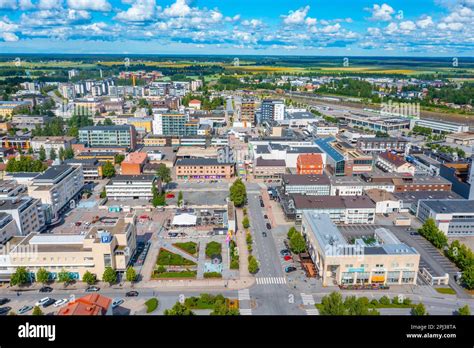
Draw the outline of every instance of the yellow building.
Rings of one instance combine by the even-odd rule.
[[[131,118],[129,118],[127,123],[134,126],[138,130],[144,129],[146,133],[151,133],[152,131],[152,119],[140,118],[135,118],[137,119]]]
[[[27,102],[21,101],[0,101],[0,117],[5,118],[10,118],[15,110],[18,110],[24,107],[26,107],[31,108],[31,104]]]
[[[18,267],[25,267],[31,274],[36,274],[41,267],[52,273],[51,274],[55,279],[60,271],[68,271],[74,279],[81,279],[86,271],[96,275],[97,279],[101,279],[106,268],[110,267],[119,272],[125,272],[127,265],[136,248],[136,215],[129,214],[122,218],[108,218],[98,222],[83,235],[79,234],[44,234],[32,233],[25,237],[16,237],[10,240],[11,248],[9,254],[0,259],[0,278],[6,280],[13,274]]]

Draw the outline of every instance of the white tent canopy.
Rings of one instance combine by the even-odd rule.
[[[187,213],[182,213],[184,214],[175,215],[173,218],[172,225],[179,226],[195,226],[197,222],[197,217],[198,216]]]

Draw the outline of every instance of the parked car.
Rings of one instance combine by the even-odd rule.
[[[270,223],[266,223],[266,228],[270,230],[272,227]]]
[[[1,307],[0,310],[0,315],[6,315],[12,308],[7,306],[5,307]]]
[[[54,304],[56,301],[57,300],[51,298],[49,299],[45,302],[42,305],[43,308],[46,308]]]
[[[140,294],[136,291],[130,291],[126,293],[125,296],[128,297],[135,297],[139,295]]]
[[[55,307],[59,307],[65,304],[70,300],[67,299],[62,299],[55,301],[56,302],[52,305]]]
[[[260,205],[262,208],[266,206],[264,204],[262,200],[260,203]]]
[[[285,272],[288,273],[293,272],[297,270],[296,267],[291,266],[287,266],[286,268],[285,266]]]
[[[290,255],[285,255],[284,258],[285,261],[289,261],[293,259],[292,258]]]
[[[175,195],[172,193],[168,193],[167,195],[166,193],[166,198],[170,199],[175,198]]]
[[[82,222],[81,221],[77,221],[75,224],[75,226],[79,227],[80,225],[81,227]]]
[[[124,303],[124,300],[121,298],[114,298],[112,302],[112,308],[115,308],[119,306]]]
[[[288,249],[284,249],[280,251],[281,256],[284,256],[291,255],[291,253]]]
[[[265,213],[264,218],[264,219],[268,219],[268,217]]]
[[[35,303],[35,306],[41,306],[52,298],[49,297],[46,297],[41,299]]]
[[[33,309],[33,307],[31,306],[26,305],[22,307],[18,310],[18,314],[23,314]]]
[[[11,301],[9,300],[11,299],[5,298],[1,298],[0,301],[0,305],[3,305]]]
[[[178,236],[178,233],[170,233],[172,232],[168,233],[169,238],[170,237],[174,237],[173,238]]]
[[[95,286],[90,286],[84,291],[89,292],[96,292],[100,290],[100,288]]]
[[[410,235],[415,236],[420,234],[417,232],[410,232]]]
[[[263,237],[267,237],[267,233],[266,232],[262,232],[262,235]]]
[[[39,291],[39,292],[46,293],[52,292],[53,288],[52,287],[44,286],[40,288]]]

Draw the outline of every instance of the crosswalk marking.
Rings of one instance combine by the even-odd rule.
[[[238,297],[239,301],[247,300],[251,300],[250,299],[249,289],[238,290]]]
[[[255,279],[258,285],[280,284],[286,284],[286,278],[284,277],[260,277]]]
[[[239,309],[240,314],[243,315],[252,315],[252,309],[241,309],[243,308]]]
[[[303,305],[310,305],[314,306],[315,302],[313,296],[314,295],[301,293],[302,301],[303,301]]]
[[[319,315],[319,312],[317,308],[308,308],[310,309],[306,309],[307,316],[308,315]]]

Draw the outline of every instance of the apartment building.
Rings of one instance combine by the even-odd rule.
[[[218,159],[210,158],[186,158],[177,160],[175,166],[177,179],[181,180],[202,179],[231,179],[235,174],[235,163],[221,163]]]
[[[5,118],[11,117],[12,116],[14,111],[19,110],[25,107],[31,109],[31,105],[29,102],[23,101],[0,101],[0,117]]]
[[[256,103],[254,99],[246,98],[248,99],[243,99],[240,106],[240,120],[244,125],[245,128],[249,125],[257,121],[255,119]]]
[[[79,129],[79,134],[78,138],[79,142],[89,147],[112,146],[125,147],[131,150],[135,150],[137,142],[135,126],[131,125],[124,125],[120,126],[90,126]]]
[[[127,199],[149,199],[153,198],[152,189],[154,185],[161,193],[161,179],[160,179],[154,175],[117,175],[109,181],[105,187],[107,198],[116,200]]]
[[[298,222],[300,222],[304,211],[313,211],[313,212],[329,214],[331,220],[337,224],[373,224],[375,217],[375,205],[369,197],[365,195],[361,196],[312,196],[306,195],[294,194],[289,197],[288,205],[284,207],[285,214],[290,219],[294,219]]]
[[[81,166],[85,182],[86,181],[95,180],[103,178],[103,172],[102,170],[103,166],[101,162],[94,158],[88,159],[79,159],[73,158],[75,159],[64,160],[64,164],[74,165],[77,166]]]
[[[61,136],[36,136],[31,139],[31,147],[34,152],[39,152],[42,146],[44,148],[48,157],[52,149],[54,149],[56,153],[60,153],[59,152],[61,148],[64,150],[71,148],[71,145],[76,141],[75,137]]]
[[[260,119],[260,123],[268,122],[271,123],[274,121],[280,121],[284,120],[285,116],[285,105],[283,100],[271,99],[264,99],[261,104],[260,113],[261,111]]]
[[[416,285],[420,259],[419,253],[413,248],[401,242],[389,231],[385,229],[377,229],[374,236],[375,243],[368,245],[360,239],[354,244],[348,243],[328,214],[322,214],[312,211],[304,211],[302,219],[302,234],[306,241],[309,253],[322,279],[323,286],[358,284],[362,285],[367,284],[391,285],[402,284],[409,284]]]
[[[84,178],[82,168],[81,166],[63,164],[50,167],[44,172],[33,179],[28,189],[28,195],[41,200],[43,204],[47,204],[50,208],[53,217],[58,217],[62,210],[69,207],[69,205],[74,205],[75,200],[79,197],[81,191],[84,185]]]
[[[298,194],[307,195],[322,196],[326,196],[330,195],[330,180],[327,175],[323,174],[319,175],[298,175],[290,174],[288,175],[283,175],[281,183],[282,183],[282,192],[287,195],[290,194]]]
[[[121,273],[125,272],[128,263],[136,248],[136,218],[134,214],[128,214],[122,218],[110,218],[98,222],[84,234],[45,234],[31,233],[24,237],[13,238],[10,242],[12,246],[8,254],[0,258],[0,279],[8,280],[18,267],[25,267],[34,279],[40,267],[50,271],[52,279],[56,279],[60,271],[68,271],[73,279],[82,279],[84,273],[88,271],[96,275],[97,279],[101,279],[106,267],[110,267]]]
[[[413,176],[415,173],[415,167],[413,164],[409,163],[401,156],[390,151],[384,151],[386,152],[379,153],[377,157],[376,164],[379,168],[386,172],[394,173],[409,174]]]
[[[4,244],[13,237],[21,234],[19,230],[16,222],[10,214],[2,212],[0,212],[0,244]]]
[[[0,200],[0,213],[2,213],[10,215],[16,224],[20,235],[26,235],[30,233],[41,231],[45,225],[45,218],[42,207],[42,204],[40,200],[27,196],[17,196],[5,198]]]
[[[257,158],[254,165],[253,172],[254,177],[258,179],[278,179],[286,173],[286,164],[285,160],[279,160],[277,159],[273,160],[271,159],[269,160],[261,158]]]
[[[199,124],[198,120],[191,120],[188,113],[154,113],[153,128],[153,134],[157,135],[176,136],[193,136],[197,135]]]
[[[12,115],[11,125],[19,129],[26,129],[29,131],[31,131],[37,128],[37,127],[41,127],[45,125],[50,119],[50,117],[45,115]]]

